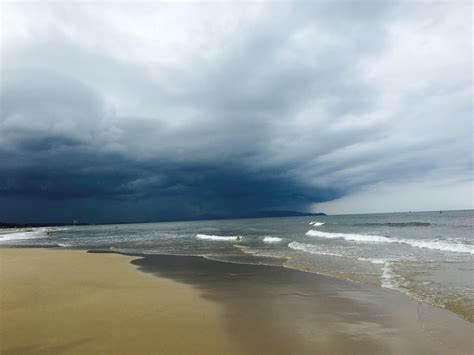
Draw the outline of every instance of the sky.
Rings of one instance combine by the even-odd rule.
[[[219,2],[1,2],[0,121],[0,221],[32,223],[78,221],[88,223],[234,217],[270,210],[295,210],[336,214],[473,208],[473,4],[468,1],[375,1]]]

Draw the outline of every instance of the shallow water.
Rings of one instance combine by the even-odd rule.
[[[342,280],[280,267],[223,263],[191,256],[148,255],[137,254],[138,258],[131,262],[142,271],[191,285],[200,292],[203,298],[222,304],[225,316],[225,327],[243,348],[245,354],[437,354],[459,354],[472,353],[472,324],[466,322],[448,311],[427,305],[386,289],[359,285]]]
[[[208,258],[239,263],[283,264],[287,267],[301,269],[368,284],[397,290],[432,304],[450,309],[468,320],[474,320],[474,266],[473,262],[474,246],[473,231],[474,211],[464,211],[409,213],[252,219],[111,225],[56,227],[52,236],[47,236],[47,228],[39,228],[29,232],[0,235],[0,246],[30,246],[78,248],[83,249],[108,249],[125,252],[169,254],[204,255]]]

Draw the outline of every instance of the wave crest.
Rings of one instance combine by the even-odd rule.
[[[14,232],[9,232],[2,234],[0,234],[0,243],[5,242],[19,240],[33,239],[42,238],[48,237],[47,232],[50,229],[46,228],[34,228],[30,230],[22,230]]]
[[[221,241],[235,241],[242,237],[234,236],[225,236],[213,235],[201,234],[197,234],[196,237],[198,239],[208,240]]]
[[[426,240],[403,239],[397,238],[392,238],[376,235],[357,234],[339,233],[332,233],[315,230],[309,230],[305,235],[329,239],[343,239],[349,241],[365,243],[396,243],[409,245],[412,247],[451,252],[460,253],[465,253],[474,254],[474,246],[470,245],[455,243],[451,243],[442,241]]]
[[[387,237],[375,235],[350,234],[346,233],[334,233],[324,232],[317,230],[309,230],[305,235],[310,236],[331,239],[342,239],[350,241],[361,242],[373,242],[386,243],[390,243],[397,242]]]
[[[282,241],[282,238],[269,236],[265,236],[267,237],[264,237],[263,241],[266,243],[277,243]]]
[[[326,222],[311,221],[310,223],[309,221],[309,224],[315,226],[315,227],[317,226],[321,226],[325,224]]]

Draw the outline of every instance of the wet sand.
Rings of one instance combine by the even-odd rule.
[[[279,267],[225,263],[192,256],[154,256],[106,254],[94,254],[75,251],[31,249],[0,249],[1,263],[0,277],[1,292],[0,337],[2,354],[54,353],[77,354],[111,353],[150,354],[358,354],[473,354],[473,325],[448,311],[419,303],[403,294],[388,290],[363,286],[341,280]],[[139,273],[127,260],[143,272]]]
[[[474,354],[474,325],[447,310],[438,308],[419,302],[396,291],[360,285],[324,276],[276,266],[246,265],[220,262],[192,256],[163,256],[150,256],[132,261],[140,270],[188,284],[200,290],[204,297],[224,306],[226,314],[226,330],[236,338],[246,354]]]

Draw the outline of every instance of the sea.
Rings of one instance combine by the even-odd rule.
[[[226,262],[274,265],[322,274],[376,287],[391,289],[430,304],[449,309],[469,321],[474,322],[474,210],[425,212],[295,217],[194,221],[106,225],[68,226],[39,228],[8,234],[0,234],[0,246],[27,247],[52,247],[74,249],[115,251],[124,253],[153,254],[195,255]]]

